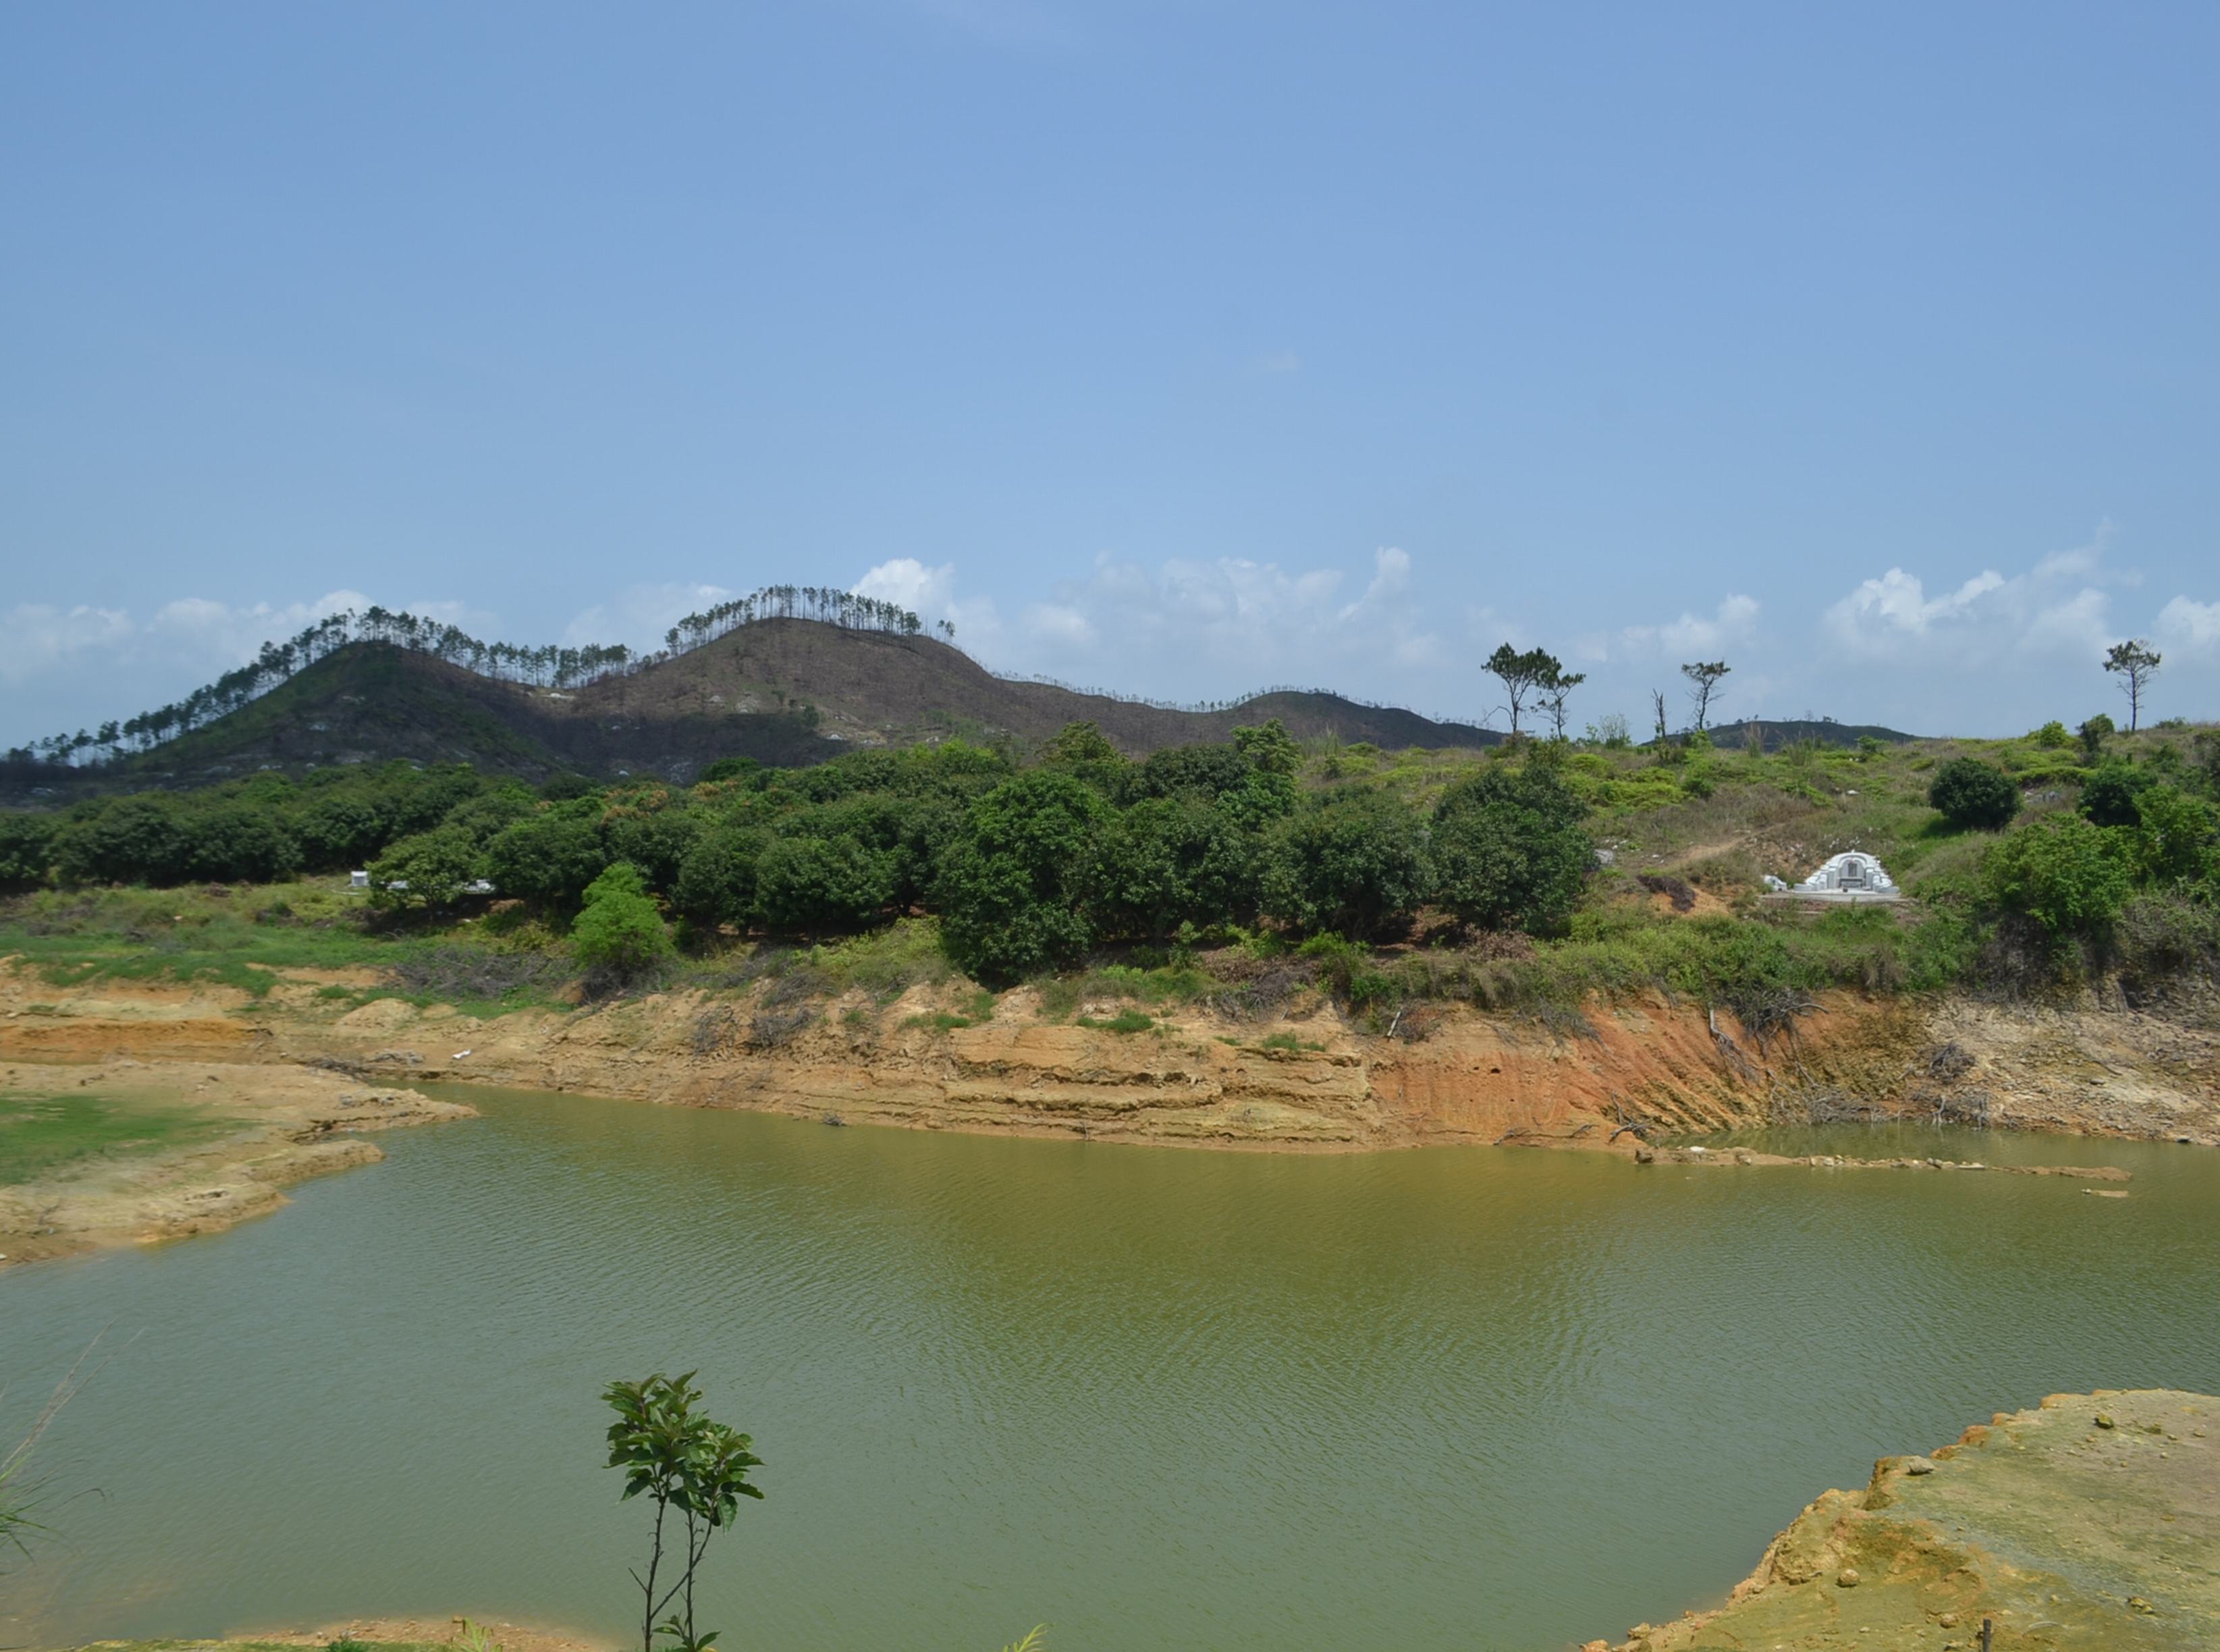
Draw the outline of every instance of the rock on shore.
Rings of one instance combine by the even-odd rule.
[[[1824,1493],[1773,1543],[1755,1572],[1719,1610],[1661,1626],[1637,1625],[1616,1652],[1715,1652],[1756,1647],[1799,1652],[1855,1646],[1866,1652],[1975,1652],[1986,1619],[1997,1652],[2178,1652],[2220,1645],[2220,1399],[2165,1389],[2052,1396],[2036,1409],[1999,1416],[1929,1456],[1883,1458],[1863,1491]],[[1613,1652],[1600,1639],[1583,1652]]]

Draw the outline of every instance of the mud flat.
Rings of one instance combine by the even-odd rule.
[[[37,1128],[60,1143],[50,1163],[32,1160],[22,1179],[0,1181],[0,1267],[112,1245],[151,1242],[220,1231],[285,1204],[283,1187],[310,1177],[375,1162],[384,1156],[364,1132],[472,1116],[474,1108],[341,1074],[290,1063],[113,1058],[96,1064],[0,1061],[0,1130]]]
[[[1975,1652],[1986,1620],[1997,1652],[2179,1652],[2220,1645],[2220,1398],[2164,1389],[2051,1396],[2036,1409],[1999,1415],[1928,1456],[1883,1458],[1862,1491],[1827,1491],[1772,1543],[1755,1572],[1719,1610],[1661,1626],[1637,1624],[1615,1652],[1713,1652],[1753,1648]],[[1596,1639],[1583,1652],[1614,1652],[1609,1643]]]

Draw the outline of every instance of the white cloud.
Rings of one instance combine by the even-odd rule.
[[[0,676],[14,683],[49,670],[66,658],[90,651],[109,650],[133,637],[136,628],[126,611],[80,605],[65,610],[47,604],[19,604],[9,611],[3,621],[7,646],[0,651]]]
[[[991,654],[1002,645],[1004,637],[999,613],[992,597],[960,599],[956,593],[956,566],[951,563],[930,568],[914,558],[898,558],[874,565],[850,587],[856,594],[894,602],[917,614],[930,629],[944,620],[955,627],[958,644],[975,654]]]
[[[2099,652],[2110,635],[2110,596],[2106,588],[2138,583],[2136,574],[2107,565],[2107,552],[2113,529],[2105,522],[2088,545],[2042,558],[2028,572],[2011,577],[1986,569],[1946,593],[1930,598],[1924,580],[1898,565],[1864,581],[1826,611],[1824,630],[1846,653],[1871,659],[1905,657],[1938,658],[1939,645],[1955,664],[1977,667],[2028,654],[2070,658]]]
[[[371,605],[367,595],[341,589],[308,602],[238,605],[195,595],[171,600],[141,620],[124,609],[20,603],[3,616],[5,647],[0,649],[0,677],[10,684],[9,728],[0,731],[0,745],[130,714],[175,698],[257,657],[265,641],[286,639],[322,617]],[[494,617],[451,600],[402,604],[408,611],[483,631]]]
[[[2161,610],[2155,627],[2159,641],[2182,651],[2200,654],[2220,648],[2220,602],[2199,602],[2184,595],[2176,595]]]
[[[1238,558],[1169,561],[1154,569],[1104,556],[1088,579],[1063,586],[1051,600],[1029,607],[1021,630],[1032,643],[1057,649],[1113,650],[1121,661],[1148,656],[1280,676],[1314,676],[1327,661],[1361,658],[1412,666],[1439,658],[1444,647],[1412,594],[1412,558],[1398,547],[1381,547],[1374,553],[1372,577],[1360,595],[1343,601],[1345,574],[1331,568],[1292,571],[1276,564]]]
[[[1277,375],[1293,374],[1300,371],[1302,365],[1300,357],[1294,350],[1283,350],[1265,354],[1258,358],[1256,365],[1263,372]]]
[[[1574,651],[1583,658],[1597,661],[1668,657],[1677,659],[1716,653],[1729,645],[1746,642],[1753,636],[1762,607],[1757,600],[1741,592],[1725,595],[1709,617],[1685,611],[1674,620],[1657,626],[1639,625],[1624,627],[1613,637],[1603,633],[1587,633],[1577,639]]]
[[[955,567],[952,563],[930,569],[916,558],[904,557],[880,563],[865,572],[851,588],[853,594],[892,602],[925,616],[939,617],[954,599]]]
[[[568,645],[623,643],[642,652],[663,648],[667,633],[678,620],[728,600],[735,594],[723,587],[704,583],[665,583],[634,584],[611,598],[581,611],[566,625],[562,639]]]

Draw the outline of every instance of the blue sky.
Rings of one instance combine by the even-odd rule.
[[[804,0],[754,6],[15,6],[0,12],[0,743],[167,700],[327,608],[359,600],[442,612],[489,637],[648,641],[699,602],[771,582],[852,584],[913,601],[991,666],[1179,698],[1312,682],[1466,717],[1494,705],[1476,662],[1500,639],[1545,644],[1592,676],[1575,716],[1643,714],[1682,659],[1729,658],[1728,714],[1822,713],[1930,732],[2005,732],[2112,706],[2101,645],[2134,633],[2163,648],[2157,714],[2220,716],[2218,9],[2182,7],[1375,6],[1007,0]]]

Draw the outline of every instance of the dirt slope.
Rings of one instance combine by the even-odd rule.
[[[337,1061],[362,1074],[395,1079],[435,1077],[914,1125],[1227,1146],[1359,1149],[1449,1142],[1631,1146],[1631,1123],[1660,1135],[1704,1132],[1793,1116],[1813,1096],[1924,1115],[1980,1113],[1994,1125],[2220,1143],[2220,1034],[2130,1013],[2022,1012],[1973,1004],[1832,994],[1791,1044],[1764,1048],[1729,1019],[1656,998],[1592,1009],[1560,1034],[1524,1018],[1430,1011],[1392,1038],[1371,1035],[1306,987],[1269,1020],[1236,1021],[1190,1006],[1134,1034],[1076,1024],[1116,1014],[1115,1004],[1087,1005],[1071,1022],[1045,1018],[1031,991],[1008,993],[980,1025],[938,1026],[959,1005],[921,987],[885,1005],[860,994],[767,1013],[768,982],[739,999],[669,993],[566,1011],[522,1011],[485,1021],[388,997],[357,1006],[318,997],[314,981],[283,983],[261,1001],[215,988],[53,987],[21,966],[0,966],[0,1057],[34,1060]]]

